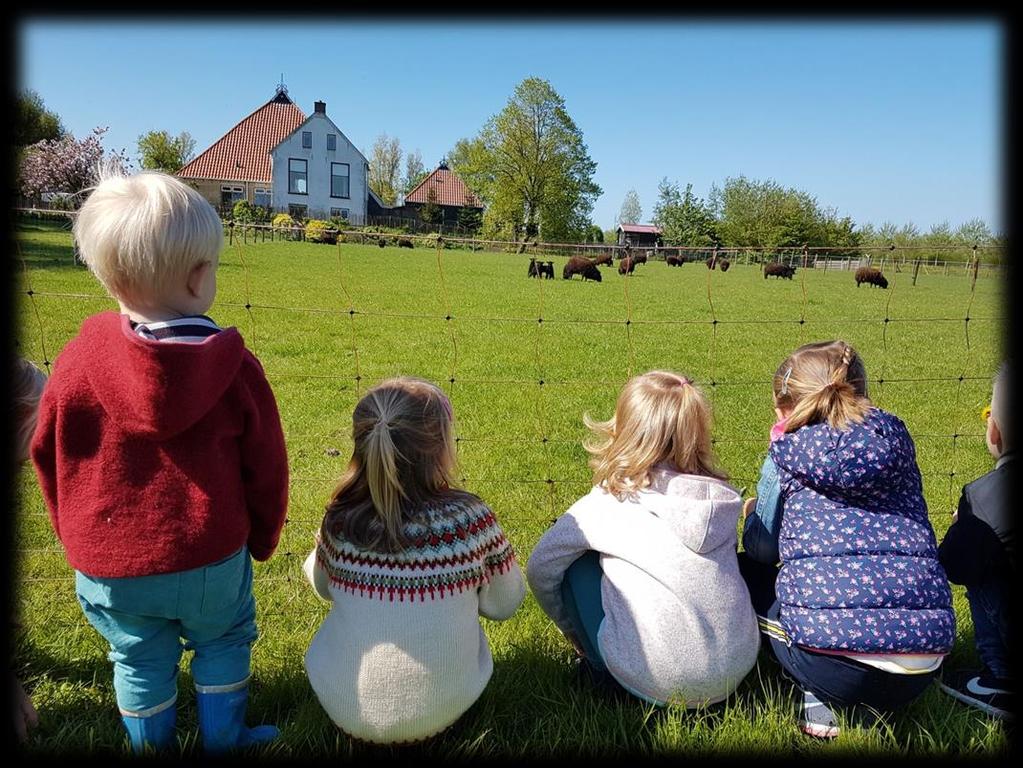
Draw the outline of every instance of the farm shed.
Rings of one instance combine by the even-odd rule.
[[[620,246],[643,247],[658,247],[663,245],[662,230],[655,225],[639,224],[620,224],[617,228],[618,239],[616,243]]]

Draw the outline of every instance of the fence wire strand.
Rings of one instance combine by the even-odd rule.
[[[463,446],[539,445],[544,465],[541,477],[459,472],[461,482],[479,487],[502,486],[544,487],[541,504],[552,522],[563,510],[559,507],[558,486],[580,490],[590,485],[590,474],[560,476],[552,449],[556,446],[579,446],[579,440],[559,437],[552,426],[550,387],[590,389],[597,387],[620,388],[624,382],[619,378],[553,378],[546,364],[549,326],[624,326],[627,376],[636,373],[636,329],[642,325],[653,328],[709,326],[707,377],[693,380],[707,386],[712,404],[721,388],[770,389],[772,377],[719,379],[719,325],[779,327],[796,324],[799,345],[806,343],[811,325],[874,324],[879,320],[869,317],[810,318],[807,278],[811,248],[785,254],[784,260],[800,266],[800,304],[798,318],[720,317],[714,303],[715,269],[707,269],[705,294],[709,318],[636,318],[630,273],[622,279],[623,318],[549,317],[544,279],[537,279],[536,317],[460,314],[451,302],[442,243],[436,240],[437,314],[428,311],[408,312],[386,311],[357,303],[345,273],[351,263],[339,237],[335,249],[340,304],[336,307],[294,306],[258,302],[252,292],[251,259],[246,259],[247,226],[230,228],[232,248],[241,266],[244,303],[220,302],[218,307],[244,310],[250,329],[248,343],[256,350],[257,312],[285,312],[348,317],[352,373],[266,371],[270,381],[311,380],[351,384],[357,397],[362,397],[365,382],[378,377],[363,364],[359,322],[376,320],[443,321],[450,350],[444,385],[452,401],[469,386],[514,387],[529,395],[535,420],[535,434],[456,434],[455,445],[461,468]],[[989,376],[971,375],[977,354],[970,338],[970,321],[1001,322],[1002,316],[972,317],[977,291],[978,259],[974,248],[974,261],[964,267],[964,276],[974,271],[964,315],[893,317],[893,302],[909,272],[895,268],[881,321],[881,358],[877,376],[867,381],[882,399],[893,385],[956,383],[952,434],[925,431],[912,436],[920,444],[952,445],[949,470],[923,471],[922,477],[947,481],[949,506],[954,509],[956,479],[961,469],[961,446],[964,441],[983,442],[983,432],[966,432],[960,408],[964,382],[991,380]],[[464,377],[459,373],[460,354],[459,323],[533,324],[533,379],[490,377]],[[891,324],[963,324],[964,352],[958,376],[889,376],[894,353],[889,336]],[[17,242],[17,253],[46,371],[51,369],[46,328],[36,299],[111,302],[107,295],[66,291],[36,291],[31,270]],[[766,439],[759,436],[713,438],[714,446],[760,444],[759,461],[766,453]],[[531,244],[524,254],[550,253],[552,249],[565,248],[571,253],[604,252],[570,244]],[[297,564],[284,575],[261,573],[256,577],[262,584],[303,582]],[[331,431],[286,432],[291,440],[315,436],[349,446],[349,436]],[[13,550],[21,555],[56,558],[64,553],[61,547],[19,546]],[[20,580],[23,585],[73,583],[72,573],[54,576],[32,575]],[[260,614],[266,616],[292,614],[301,589],[294,589],[282,608]],[[333,476],[298,473],[290,476],[292,486],[309,482],[329,482]],[[770,249],[738,248],[717,250],[716,256],[765,253]],[[290,550],[298,543],[291,539],[287,549],[277,556],[300,564],[304,554]],[[318,525],[319,519],[290,515],[284,531],[297,524]],[[735,487],[756,485],[757,477],[740,474],[730,478]],[[472,251],[491,245],[508,248],[507,242],[472,239]],[[23,516],[43,522],[47,512],[29,512]],[[309,613],[323,610],[312,601],[304,601]],[[709,249],[679,249],[675,252],[705,252]],[[367,237],[374,233],[347,233]],[[927,275],[927,264],[918,264]]]

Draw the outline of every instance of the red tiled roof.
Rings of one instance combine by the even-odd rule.
[[[476,197],[471,193],[458,175],[446,168],[440,167],[434,171],[410,192],[405,197],[405,203],[427,203],[430,189],[436,190],[436,203],[440,205],[457,206],[483,207]]]
[[[282,92],[242,120],[215,143],[187,164],[177,173],[178,177],[262,182],[270,184],[272,178],[270,150],[300,125],[305,119],[305,114]]]
[[[654,225],[626,224],[620,224],[619,227],[623,232],[630,233],[657,234],[663,234],[660,228]]]

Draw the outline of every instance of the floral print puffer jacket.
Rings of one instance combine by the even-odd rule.
[[[769,453],[779,471],[783,504],[779,549],[782,564],[776,586],[780,607],[779,619],[793,642],[812,649],[873,653],[948,653],[955,638],[955,622],[948,581],[937,557],[937,541],[927,514],[914,444],[904,423],[893,415],[873,407],[863,422],[840,431],[825,424],[807,425],[772,442]]]

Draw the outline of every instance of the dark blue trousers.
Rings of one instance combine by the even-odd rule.
[[[743,552],[738,554],[740,570],[751,594],[751,599],[763,632],[768,639],[771,649],[787,675],[803,688],[831,707],[847,707],[865,705],[881,712],[889,712],[907,705],[921,695],[931,684],[937,673],[905,674],[890,673],[858,662],[847,657],[816,652],[783,639],[784,632],[779,621],[779,605],[774,588],[779,568],[755,561]]]

